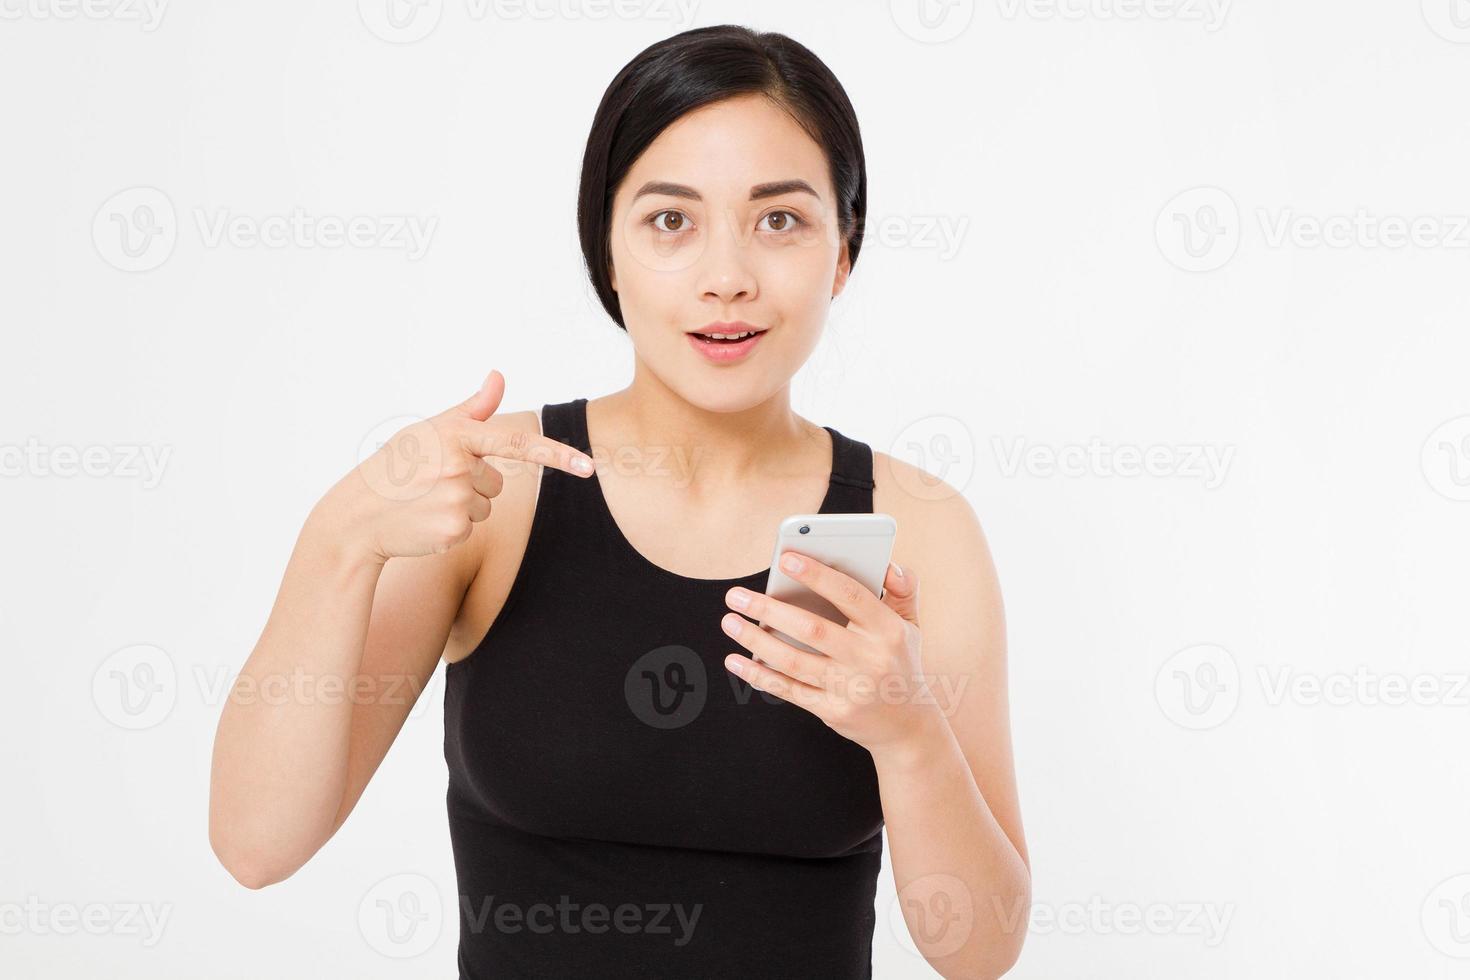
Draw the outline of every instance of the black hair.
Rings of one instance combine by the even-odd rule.
[[[639,156],[664,129],[689,111],[741,94],[762,94],[790,114],[825,152],[835,193],[839,230],[847,242],[849,263],[855,264],[862,243],[866,204],[866,168],[856,112],[837,78],[813,52],[786,35],[733,25],[689,29],[649,46],[624,66],[609,85],[594,115],[582,164],[577,211],[579,238],[588,273],[605,310],[626,331],[616,291],[612,288],[609,226],[614,194]]]

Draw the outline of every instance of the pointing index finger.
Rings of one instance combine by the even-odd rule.
[[[461,442],[467,452],[480,457],[493,457],[515,459],[552,467],[580,477],[590,476],[594,470],[591,458],[570,446],[536,433],[508,429],[486,422],[470,421],[462,431]]]

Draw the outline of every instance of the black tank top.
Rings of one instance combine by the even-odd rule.
[[[459,897],[461,978],[870,978],[876,878],[880,866],[882,813],[871,754],[806,711],[750,687],[723,667],[724,655],[744,650],[720,629],[726,591],[735,584],[763,593],[769,569],[730,579],[690,579],[654,565],[625,540],[606,505],[599,480],[545,467],[524,557],[502,609],[472,655],[447,667],[444,747],[449,773],[447,806]],[[872,452],[828,426],[834,459],[822,513],[872,512]],[[585,398],[542,407],[543,434],[590,454]]]

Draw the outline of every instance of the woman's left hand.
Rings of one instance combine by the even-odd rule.
[[[819,651],[826,656],[800,650],[733,612],[721,619],[724,630],[760,661],[734,654],[725,657],[725,667],[756,688],[810,711],[836,732],[877,754],[912,749],[924,740],[944,718],[923,671],[918,610],[918,580],[913,571],[889,564],[881,599],[851,577],[806,555],[784,551],[781,568],[791,577],[815,591],[849,618],[846,627],[793,605],[756,592],[733,587],[725,596],[728,606]]]

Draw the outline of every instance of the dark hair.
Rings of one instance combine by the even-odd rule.
[[[582,164],[578,202],[579,237],[588,273],[603,305],[618,326],[626,330],[616,292],[612,289],[609,226],[614,193],[638,157],[665,128],[692,110],[736,95],[762,94],[789,113],[824,151],[835,191],[839,228],[847,243],[849,262],[855,264],[862,242],[866,203],[866,167],[856,114],[842,86],[827,66],[809,49],[781,33],[755,31],[735,24],[690,29],[649,46],[622,68],[603,95],[592,124]]]

